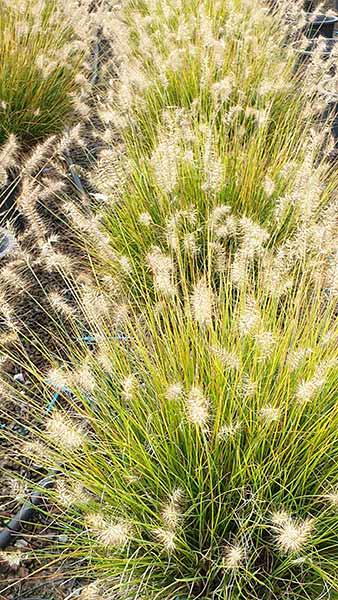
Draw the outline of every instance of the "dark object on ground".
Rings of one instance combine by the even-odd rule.
[[[326,121],[329,117],[333,117],[332,126],[332,133],[335,143],[335,149],[338,150],[338,94],[337,97],[329,102],[323,115],[323,120]]]
[[[0,549],[4,549],[10,544],[13,534],[19,531],[24,523],[28,523],[37,507],[42,504],[44,497],[41,490],[33,492],[28,501],[26,501],[18,512],[3,529],[0,533]],[[39,482],[39,487],[42,488],[47,489],[53,486],[54,482],[54,478],[50,476],[43,479]]]
[[[312,13],[308,13],[308,22],[304,29],[304,32],[307,37],[312,39],[320,36],[328,38],[334,38],[335,28],[338,21],[338,17],[334,16],[330,16],[323,14],[312,15]]]

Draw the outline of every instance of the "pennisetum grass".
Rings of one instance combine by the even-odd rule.
[[[242,0],[191,3],[184,0],[128,2],[105,22],[105,34],[113,37],[118,53],[107,69],[119,68],[119,80],[112,80],[100,117],[106,122],[105,140],[114,138],[119,143],[102,153],[100,166],[92,176],[108,203],[102,212],[105,227],[95,257],[95,288],[89,279],[60,269],[71,296],[48,298],[61,318],[57,338],[68,349],[65,360],[35,335],[34,345],[45,358],[43,371],[19,351],[14,355],[25,375],[27,443],[8,432],[4,434],[13,445],[12,456],[19,463],[24,456],[35,481],[43,471],[57,473],[55,487],[47,491],[56,531],[64,534],[35,555],[56,564],[70,577],[84,577],[92,581],[78,590],[81,600],[111,599],[122,600],[255,600],[336,598],[337,463],[335,386],[337,369],[336,272],[336,174],[329,160],[328,122],[318,133],[318,115],[325,100],[320,88],[332,65],[314,57],[312,69],[300,73],[294,46],[304,18],[299,3],[282,2],[273,13],[263,2]],[[23,400],[17,388],[4,377],[2,396],[15,405]],[[8,554],[2,558],[18,562],[28,556]],[[70,216],[75,227],[79,213],[70,205]],[[89,226],[83,216],[80,225],[83,239]],[[281,18],[287,7],[292,24]],[[67,297],[78,300],[69,307]],[[50,396],[58,393],[51,408]]]
[[[175,261],[179,242],[185,251],[183,270],[192,262],[203,267],[206,257],[205,240],[211,238],[214,244],[208,247],[221,271],[226,268],[229,254],[237,253],[233,270],[236,280],[243,278],[248,261],[254,262],[258,254],[279,250],[285,269],[308,253],[321,260],[332,255],[331,232],[334,227],[336,176],[326,158],[326,127],[320,136],[311,129],[322,101],[322,89],[332,65],[315,57],[313,66],[302,79],[295,67],[297,52],[285,42],[291,28],[282,21],[282,9],[293,17],[295,30],[301,26],[300,9],[282,2],[281,12],[273,15],[261,3],[233,2],[223,5],[203,3],[195,9],[183,3],[164,6],[159,2],[147,4],[127,3],[119,18],[105,18],[105,34],[113,37],[119,50],[112,63],[120,62],[120,81],[112,80],[112,89],[107,90],[108,106],[103,107],[101,115],[114,139],[112,152],[104,151],[98,171],[102,170],[105,192],[112,205],[107,212],[107,226],[118,260],[109,269],[120,270],[131,286],[135,276],[128,268],[129,257],[142,261],[147,254],[153,264],[153,246]],[[169,46],[161,43],[166,34],[170,38],[174,57],[190,48],[192,56],[188,55],[198,72],[196,93],[189,103],[184,100],[190,84],[185,78],[194,70],[186,69],[186,62],[168,58]],[[175,93],[171,98],[169,84],[163,73],[175,74]],[[175,8],[180,8],[185,26],[175,18]],[[115,130],[124,142],[126,155],[114,136]],[[156,97],[157,119],[149,111]]]
[[[81,29],[79,19],[79,7],[76,14],[78,20],[76,29],[74,25],[75,15],[75,2],[64,3],[57,0],[0,0],[0,49],[1,55],[0,78],[0,143],[5,142],[10,135],[15,135],[29,148],[32,143],[38,142],[50,135],[61,130],[74,114],[81,91],[86,84],[84,74],[84,61],[88,54],[89,32],[85,28]]]
[[[156,247],[175,261],[177,252],[185,251],[185,262],[199,264],[202,272],[206,256],[206,240],[214,241],[208,248],[221,268],[225,268],[228,257],[238,250],[237,262],[243,264],[244,254],[277,251],[293,260],[285,246],[303,244],[306,252],[318,254],[314,247],[322,226],[334,226],[332,216],[335,211],[336,172],[328,159],[331,144],[328,121],[316,128],[321,109],[327,99],[324,92],[329,80],[331,89],[336,79],[330,76],[334,59],[323,61],[319,49],[308,69],[299,68],[299,49],[306,44],[300,34],[305,19],[299,3],[281,2],[274,13],[261,1],[201,2],[195,5],[181,0],[177,2],[126,2],[121,15],[110,23],[119,48],[119,78],[107,92],[107,103],[102,106],[101,116],[115,136],[111,152],[105,150],[97,175],[110,202],[107,208],[106,223],[118,261],[110,269],[120,270],[121,263],[128,275],[128,258],[143,265],[143,259]],[[134,272],[127,285],[133,285]],[[117,135],[123,144],[116,145]]]
[[[47,493],[54,508],[53,523],[67,538],[42,550],[42,557],[59,561],[68,576],[89,576],[96,581],[81,597],[96,589],[92,597],[161,599],[299,598],[333,597],[335,586],[336,505],[337,501],[335,378],[337,371],[337,333],[334,317],[334,302],[324,302],[319,287],[310,291],[306,279],[301,279],[285,310],[260,287],[236,289],[225,275],[216,290],[198,276],[194,283],[182,282],[182,299],[164,296],[161,292],[144,296],[143,311],[123,304],[99,314],[92,297],[83,296],[82,311],[88,316],[90,308],[95,326],[95,349],[89,352],[73,333],[64,342],[73,349],[73,358],[61,364],[51,360],[49,372],[38,373],[32,365],[25,364],[31,398],[27,408],[27,419],[33,442],[17,443],[17,461],[25,457],[33,473],[57,471],[56,487]],[[54,389],[60,393],[52,411],[47,413],[45,401]],[[4,383],[4,390],[16,402],[16,392]],[[311,292],[311,303],[302,301]]]

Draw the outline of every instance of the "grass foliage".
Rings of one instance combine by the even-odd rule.
[[[71,311],[65,293],[55,306],[63,317],[58,334],[74,358],[62,362],[42,347],[51,369],[39,373],[28,360],[20,365],[30,383],[26,407],[32,442],[15,441],[18,462],[25,455],[36,480],[45,471],[55,475],[55,487],[45,492],[53,505],[53,521],[66,537],[34,554],[60,564],[69,577],[85,576],[93,581],[79,592],[81,600],[193,600],[317,600],[337,598],[337,416],[335,392],[337,369],[336,200],[337,173],[327,158],[331,148],[327,124],[318,131],[316,118],[324,100],[321,83],[331,65],[315,56],[311,74],[297,70],[295,49],[284,42],[294,31],[283,19],[283,11],[271,13],[260,0],[191,3],[184,0],[129,2],[104,25],[119,51],[108,69],[119,67],[119,75],[100,110],[106,125],[105,139],[115,139],[111,150],[104,150],[93,178],[108,202],[103,211],[104,236],[97,242],[95,288],[87,279],[64,281],[79,302]],[[299,4],[282,2],[299,29],[302,16]],[[22,395],[5,380],[3,390],[14,402],[22,402]]]
[[[335,379],[337,330],[333,327],[333,305],[323,306],[320,295],[312,297],[311,308],[301,310],[304,285],[300,285],[287,312],[281,312],[277,302],[247,289],[238,295],[225,279],[216,295],[203,281],[186,290],[185,300],[175,305],[162,301],[160,306],[148,298],[142,316],[131,314],[124,325],[124,342],[111,335],[115,325],[106,320],[101,329],[96,355],[88,354],[79,362],[49,371],[48,386],[40,382],[39,390],[66,386],[73,394],[61,394],[53,413],[46,419],[39,396],[31,407],[35,442],[21,449],[36,467],[61,471],[50,499],[59,507],[55,518],[68,540],[50,549],[50,559],[61,558],[67,569],[72,559],[74,574],[96,577],[97,596],[124,598],[202,599],[293,598],[330,598],[335,587],[336,507],[337,500]]]
[[[294,30],[299,26],[300,5],[283,5],[279,13],[270,14],[262,2],[232,2],[219,3],[126,3],[121,22],[117,23],[114,31],[124,51],[119,81],[110,92],[111,103],[102,108],[102,118],[121,135],[126,149],[126,159],[113,147],[110,159],[115,166],[117,177],[115,188],[106,190],[113,203],[107,214],[107,225],[116,254],[139,264],[153,246],[159,246],[163,252],[174,255],[183,251],[187,262],[191,259],[203,266],[206,254],[205,241],[212,239],[214,259],[219,262],[240,247],[242,234],[256,228],[257,247],[277,248],[294,234],[304,237],[306,229],[321,222],[323,208],[332,202],[337,178],[322,152],[327,129],[315,134],[313,129],[323,100],[319,91],[332,66],[332,62],[319,61],[306,74],[298,68],[300,44],[289,23],[284,22],[285,13],[295,17]],[[221,205],[224,213],[216,212]]]
[[[73,95],[79,92],[77,80],[83,57],[83,48],[77,44],[72,26],[56,0],[13,1],[1,0],[0,7],[0,52],[1,56],[0,75],[0,143],[5,142],[11,133],[28,144],[40,140],[53,133],[60,131],[68,120],[73,109]]]

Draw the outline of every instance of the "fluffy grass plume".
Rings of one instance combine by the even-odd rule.
[[[0,0],[0,51],[1,55],[0,76],[0,143],[6,140],[10,134],[14,134],[27,143],[40,140],[50,134],[61,130],[74,108],[74,96],[80,93],[80,71],[83,61],[84,45],[75,32],[67,11],[58,0]]]

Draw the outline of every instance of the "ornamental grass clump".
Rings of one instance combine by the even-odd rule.
[[[126,2],[121,11],[109,24],[117,47],[118,80],[113,80],[100,114],[115,142],[110,151],[105,150],[96,175],[108,200],[106,221],[114,249],[125,266],[128,258],[141,263],[154,246],[174,258],[182,245],[187,259],[204,263],[206,258],[206,241],[212,236],[215,245],[208,247],[220,264],[241,245],[239,241],[249,228],[257,239],[250,254],[285,243],[286,238],[307,238],[309,230],[325,221],[324,212],[333,203],[337,184],[337,173],[329,159],[332,148],[329,120],[320,118],[337,77],[331,77],[336,55],[324,61],[320,46],[308,68],[299,67],[299,53],[306,44],[300,33],[306,19],[300,2],[279,2],[273,11],[261,0],[217,2],[150,1]]]
[[[80,96],[83,85],[83,68],[84,56],[88,52],[87,41],[79,36],[69,15],[72,2],[68,4],[55,0],[0,0],[0,52],[1,56],[0,75],[0,143],[4,142],[12,133],[28,146],[33,142],[39,141],[49,135],[60,131],[73,114],[76,104],[76,97]]]
[[[302,303],[308,292],[305,280],[298,287],[285,310],[261,289],[236,289],[225,276],[215,291],[206,280],[186,284],[184,297],[179,301],[160,295],[146,297],[142,314],[131,306],[125,307],[123,325],[114,320],[124,307],[117,306],[97,324],[95,349],[79,354],[80,342],[65,338],[65,344],[78,349],[73,361],[51,366],[49,373],[39,374],[32,370],[27,415],[34,443],[15,441],[18,461],[24,456],[36,478],[44,470],[56,474],[54,489],[45,492],[53,509],[53,524],[66,538],[42,549],[42,557],[60,565],[68,577],[89,577],[89,585],[83,588],[80,598],[193,600],[284,598],[295,599],[333,598],[336,589],[337,503],[337,414],[335,405],[337,366],[337,333],[333,302],[325,302],[317,290],[306,305]],[[52,411],[47,412],[42,400],[51,396],[53,388],[60,393]]]
[[[111,22],[112,33],[115,37],[119,60],[119,79],[108,91],[108,104],[102,107],[102,117],[111,128],[119,132],[127,147],[132,178],[120,213],[132,242],[132,221],[147,211],[158,226],[163,226],[164,213],[195,201],[201,213],[222,202],[262,222],[285,216],[289,206],[297,202],[295,189],[298,173],[311,144],[312,128],[323,101],[322,83],[330,81],[329,75],[335,56],[325,63],[317,52],[314,66],[304,73],[297,70],[298,51],[304,43],[298,34],[305,18],[300,2],[282,3],[280,10],[272,14],[262,1],[232,1],[221,3],[164,2],[160,0],[156,2],[126,2],[120,16]],[[320,154],[319,145],[315,151],[316,162]],[[325,163],[317,173],[330,168]],[[284,21],[286,12],[292,19]]]

